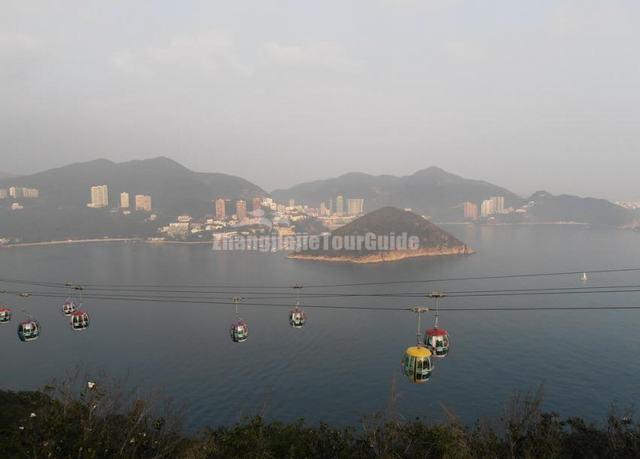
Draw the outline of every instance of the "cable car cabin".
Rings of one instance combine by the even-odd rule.
[[[62,310],[63,314],[67,316],[71,316],[77,309],[76,304],[70,299],[66,299],[62,306]]]
[[[406,349],[402,364],[402,373],[413,383],[418,383],[416,384],[426,383],[430,378],[432,370],[431,351],[427,348],[423,346],[414,346]]]
[[[230,328],[230,333],[232,341],[237,343],[246,341],[248,337],[248,325],[243,321],[241,320],[232,324]]]
[[[89,316],[85,311],[76,311],[71,314],[70,323],[72,329],[78,331],[86,330],[89,326],[90,323]]]
[[[27,342],[35,340],[39,337],[41,331],[41,327],[37,321],[33,320],[27,320],[20,323],[18,327],[18,335],[19,339],[23,342]]]
[[[10,309],[6,308],[2,307],[4,308],[0,308],[0,323],[6,323],[10,321],[11,319],[11,313]]]
[[[425,335],[424,343],[432,352],[436,357],[441,358],[445,357],[448,354],[450,346],[450,339],[448,334],[446,330],[441,328],[434,328],[426,330]]]
[[[291,327],[296,328],[301,328],[305,325],[306,319],[305,312],[301,309],[297,307],[289,312],[289,322]]]

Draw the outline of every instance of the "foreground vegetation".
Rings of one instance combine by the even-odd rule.
[[[159,399],[143,401],[120,393],[105,385],[90,383],[80,390],[66,383],[58,387],[48,386],[41,391],[29,392],[0,392],[0,457],[86,457],[275,458],[352,458],[436,458],[499,457],[538,458],[640,457],[640,426],[629,416],[610,415],[603,425],[594,425],[577,418],[561,419],[554,414],[540,411],[541,393],[514,396],[503,418],[493,426],[479,422],[472,427],[464,426],[453,418],[441,424],[429,425],[420,421],[402,422],[389,413],[368,418],[357,428],[337,429],[324,424],[310,426],[301,421],[289,424],[267,422],[259,415],[234,426],[209,428],[194,436],[182,434],[179,411]]]

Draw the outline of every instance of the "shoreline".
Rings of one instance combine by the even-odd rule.
[[[101,238],[99,239],[89,239],[67,240],[45,241],[8,244],[0,245],[0,249],[20,248],[44,246],[64,245],[85,244],[105,243],[112,242],[131,242],[158,245],[168,244],[177,245],[196,245],[213,244],[213,241],[164,241],[148,240],[140,238]]]
[[[39,246],[62,245],[83,244],[87,244],[105,242],[145,242],[141,239],[137,238],[104,238],[100,239],[90,239],[68,240],[44,241],[37,242],[17,243],[0,245],[0,248],[12,248],[35,247]]]
[[[478,222],[470,221],[468,222],[437,222],[434,224],[441,225],[458,225],[481,226],[584,226],[588,227],[594,225],[590,223],[576,222],[566,222],[562,221],[556,222],[486,222]],[[612,228],[618,228],[617,226]]]
[[[450,256],[464,256],[476,253],[474,250],[467,246],[459,246],[448,249],[429,249],[383,252],[361,257],[350,256],[307,255],[302,253],[293,253],[287,256],[287,259],[309,261],[318,261],[328,263],[374,264],[387,263],[400,261],[412,258],[420,258]]]

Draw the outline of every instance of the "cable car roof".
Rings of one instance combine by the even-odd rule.
[[[448,335],[447,331],[443,329],[439,328],[431,328],[426,331],[427,334],[431,336],[444,336]]]
[[[414,346],[406,349],[406,354],[410,355],[412,357],[430,357],[432,354],[430,350],[425,347],[421,346]]]

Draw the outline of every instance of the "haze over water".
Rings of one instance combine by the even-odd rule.
[[[236,316],[231,305],[216,305],[88,300],[84,303],[93,321],[87,333],[73,333],[60,310],[61,299],[25,298],[3,295],[1,300],[16,309],[12,323],[0,326],[0,348],[4,357],[0,388],[19,390],[41,387],[53,376],[61,377],[79,365],[123,379],[128,387],[140,387],[142,391],[160,390],[188,407],[187,425],[193,429],[212,424],[231,423],[264,410],[268,418],[286,421],[303,417],[310,422],[325,421],[341,425],[357,422],[361,416],[386,408],[392,380],[397,378],[398,412],[407,418],[441,419],[443,405],[470,423],[477,417],[499,417],[512,391],[534,389],[544,383],[547,407],[566,416],[582,416],[595,420],[605,418],[613,401],[623,408],[638,399],[640,337],[637,333],[640,311],[442,312],[440,325],[450,332],[453,346],[447,359],[437,361],[430,383],[416,387],[403,380],[398,367],[404,349],[415,342],[415,317],[411,312],[307,309],[307,325],[302,331],[289,328],[286,308],[241,307],[241,315],[249,324],[250,338],[243,344],[232,344],[227,329]],[[499,227],[454,226],[446,228],[478,251],[471,257],[418,259],[383,265],[340,265],[287,260],[282,253],[215,253],[206,246],[183,246],[113,243],[25,248],[0,250],[0,278],[103,284],[162,284],[261,285],[330,284],[635,267],[640,266],[640,233],[611,230],[592,230],[574,226]],[[445,299],[441,307],[488,307],[638,305],[639,293],[551,295]],[[501,280],[465,281],[340,289],[304,289],[304,293],[426,292],[436,288],[446,291],[583,286],[576,276]],[[403,298],[343,298],[306,299],[302,302],[340,306],[409,307],[417,301]],[[42,337],[33,343],[20,343],[15,335],[21,307],[35,316],[43,326]],[[591,275],[587,286],[638,284],[638,273]],[[223,290],[212,288],[211,301],[249,293],[248,289]],[[294,304],[293,299],[267,301]],[[16,285],[2,284],[0,288],[17,289]],[[433,319],[426,315],[423,329]]]

